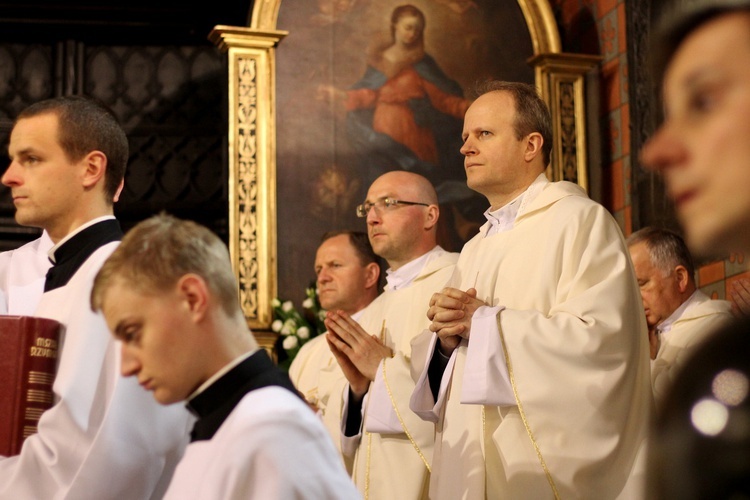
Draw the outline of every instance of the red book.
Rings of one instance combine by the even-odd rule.
[[[52,387],[56,373],[61,327],[60,323],[51,319],[23,316],[0,316],[0,455],[9,456],[18,454],[26,437],[35,433],[42,413],[53,405],[53,394]]]

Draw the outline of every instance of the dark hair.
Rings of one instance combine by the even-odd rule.
[[[119,186],[124,177],[129,155],[128,138],[112,111],[102,103],[92,98],[81,96],[63,96],[37,102],[22,110],[15,120],[15,124],[20,120],[50,113],[58,116],[58,141],[69,160],[76,161],[93,151],[100,151],[108,158],[105,173],[105,194],[109,202],[112,202]]]
[[[321,238],[321,243],[331,238],[341,235],[347,235],[350,243],[355,250],[361,265],[365,266],[371,263],[377,264],[379,269],[379,275],[377,287],[380,293],[385,285],[385,261],[381,257],[374,253],[367,233],[359,231],[343,230],[333,230],[325,233]]]
[[[644,242],[648,251],[652,264],[665,273],[671,272],[676,266],[680,265],[685,267],[691,280],[694,278],[695,269],[694,262],[687,246],[681,236],[670,230],[662,228],[652,227],[645,227],[630,235],[626,241],[627,246],[631,247],[639,243]]]
[[[513,98],[515,103],[516,119],[514,125],[514,131],[518,140],[534,132],[540,133],[543,139],[542,152],[542,157],[545,166],[550,163],[552,147],[552,129],[550,112],[547,105],[540,96],[536,88],[532,85],[520,82],[514,82],[494,80],[487,80],[476,85],[473,92],[474,99],[491,92],[508,92]]]
[[[421,21],[423,30],[426,24],[426,20],[423,12],[418,8],[410,4],[407,4],[396,7],[393,11],[391,17],[391,34],[392,40],[395,36],[395,27],[397,23],[402,17],[409,16],[417,17]],[[420,41],[423,37],[423,31],[420,37]]]
[[[380,258],[374,253],[367,234],[361,231],[339,230],[325,232],[321,239],[321,243],[322,243],[331,238],[341,235],[347,235],[350,243],[355,250],[362,266],[365,266],[370,263],[380,264],[379,260]]]
[[[663,79],[665,70],[678,48],[687,36],[700,25],[722,14],[734,11],[745,11],[750,12],[750,0],[672,0],[662,4],[662,8],[657,13],[657,21],[650,40],[650,61],[655,84],[660,85]]]

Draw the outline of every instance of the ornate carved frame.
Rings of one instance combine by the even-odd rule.
[[[215,26],[208,38],[228,54],[229,115],[229,210],[230,252],[239,283],[241,303],[250,327],[258,334],[269,329],[272,319],[271,299],[277,295],[276,201],[275,84],[275,48],[287,33],[275,29],[282,0],[255,0],[250,27]],[[554,125],[553,163],[547,175],[554,180],[565,179],[587,186],[585,106],[585,76],[597,65],[599,58],[562,53],[559,33],[548,0],[517,0],[527,22],[535,54],[529,61],[535,68],[537,84],[551,108]],[[272,335],[260,343],[273,343]]]

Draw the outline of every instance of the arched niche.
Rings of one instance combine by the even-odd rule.
[[[250,326],[256,333],[269,330],[272,319],[271,301],[279,293],[278,252],[291,252],[287,245],[277,239],[277,213],[276,182],[279,175],[276,160],[276,49],[288,33],[276,28],[282,0],[255,0],[249,27],[216,26],[209,36],[228,56],[229,113],[228,161],[230,173],[229,177],[230,251],[239,282],[241,302]],[[586,81],[598,65],[599,57],[562,53],[559,34],[549,2],[545,0],[517,0],[527,27],[533,51],[526,62],[533,67],[535,82],[552,111],[554,130],[553,160],[547,174],[552,180],[569,179],[588,189],[586,119]],[[320,235],[300,234],[314,253]],[[298,283],[300,293],[309,282],[301,278]],[[265,341],[272,343],[273,334]],[[280,200],[291,204],[295,200]]]

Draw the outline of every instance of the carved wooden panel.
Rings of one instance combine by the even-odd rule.
[[[672,203],[665,195],[664,184],[658,175],[643,168],[638,159],[638,154],[648,138],[652,135],[661,119],[661,107],[657,88],[650,76],[648,43],[651,26],[656,14],[656,2],[652,0],[629,0],[626,5],[629,79],[628,85],[630,108],[630,129],[633,175],[632,201],[633,205],[633,231],[649,225],[671,228],[680,231]]]
[[[228,177],[226,165],[226,66],[224,56],[214,46],[92,45],[69,40],[47,44],[24,44],[0,43],[0,140],[4,153],[12,121],[20,110],[35,101],[61,94],[83,94],[99,98],[115,112],[128,134],[131,151],[125,186],[121,199],[115,206],[115,212],[126,230],[139,221],[162,210],[207,225],[226,241],[228,237]],[[14,209],[7,187],[0,189],[0,249],[12,248],[34,237],[39,231],[17,226],[13,220]]]

